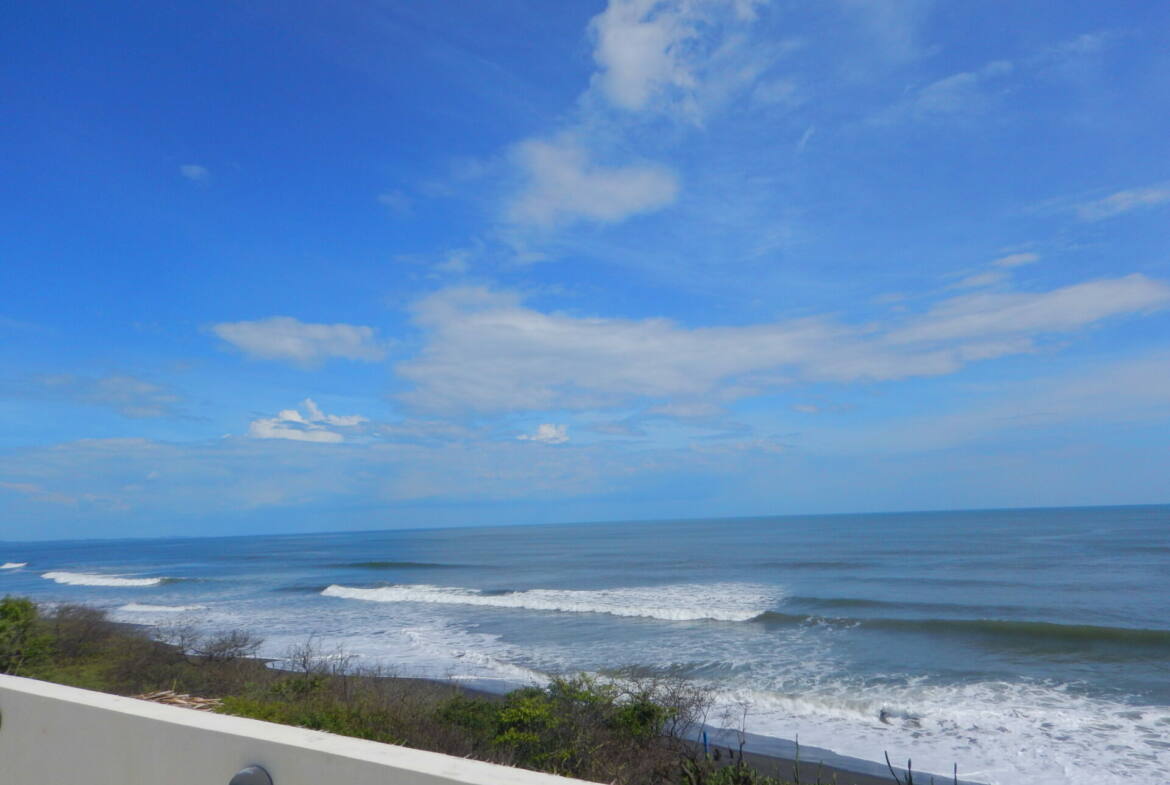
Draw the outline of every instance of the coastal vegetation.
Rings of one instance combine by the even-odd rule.
[[[188,626],[159,631],[113,622],[101,610],[74,604],[42,609],[26,598],[5,597],[0,603],[0,672],[117,694],[142,697],[181,696],[181,705],[196,705],[226,713],[619,785],[780,785],[803,782],[874,782],[873,778],[839,773],[822,780],[819,772],[792,762],[790,776],[762,772],[740,748],[706,749],[695,741],[712,706],[708,693],[682,679],[621,674],[605,681],[585,675],[555,679],[543,687],[531,686],[501,696],[464,689],[452,683],[393,677],[379,671],[362,669],[342,650],[328,651],[313,639],[291,648],[278,664],[256,658],[261,641],[246,632],[201,633]]]

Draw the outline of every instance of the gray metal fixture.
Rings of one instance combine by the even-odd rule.
[[[229,785],[273,785],[273,780],[264,768],[257,765],[252,765],[236,773],[229,782]]]

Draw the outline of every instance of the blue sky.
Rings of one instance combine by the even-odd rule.
[[[182,535],[784,513],[1167,502],[1170,454],[1170,4],[1030,1],[998,5],[901,0],[597,0],[589,2],[433,2],[421,3],[31,3],[12,8],[1,34],[5,179],[0,201],[0,538]]]

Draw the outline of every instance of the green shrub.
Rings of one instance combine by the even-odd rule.
[[[394,732],[395,717],[384,709],[362,705],[353,705],[329,699],[295,702],[273,699],[268,700],[236,696],[223,697],[222,711],[230,714],[388,743],[401,744],[403,739]]]
[[[37,666],[50,654],[51,639],[40,631],[37,625],[38,613],[36,605],[27,599],[7,596],[0,600],[0,673],[12,675],[21,675],[26,669]]]
[[[461,694],[455,694],[440,705],[434,714],[438,725],[448,726],[462,732],[466,740],[469,754],[481,755],[489,751],[495,739],[500,722],[501,703],[497,701],[471,697]]]

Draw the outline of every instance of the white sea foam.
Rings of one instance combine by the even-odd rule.
[[[430,623],[404,628],[401,633],[410,646],[399,657],[399,661],[408,658],[420,664],[425,663],[432,676],[460,680],[484,680],[513,685],[545,684],[548,680],[547,675],[527,667],[509,662],[506,654],[517,655],[498,636],[465,630],[454,625]]]
[[[735,666],[712,682],[719,704],[741,720],[743,704],[748,704],[746,731],[789,740],[877,763],[887,749],[895,761],[913,757],[915,769],[946,775],[957,761],[961,779],[995,785],[1116,785],[1161,782],[1170,766],[1170,707],[1136,706],[1081,695],[1071,689],[1033,682],[981,682],[963,685],[941,685],[895,676],[874,681],[846,675],[848,662],[833,662],[824,640],[798,628],[779,638],[745,624],[719,642],[718,657]],[[365,658],[384,662],[402,674],[492,680],[511,685],[546,682],[549,674],[594,670],[600,662],[630,662],[630,641],[614,640],[584,647],[545,641],[535,647],[467,627],[473,622],[443,623],[428,615],[426,604],[404,605],[394,613],[395,629],[350,615],[338,629],[365,630],[339,641]],[[666,667],[712,652],[681,627],[638,642],[636,661]],[[393,595],[389,602],[412,602]],[[718,722],[719,708],[708,716]],[[756,647],[767,643],[766,656]],[[486,599],[532,594],[525,592]]]
[[[163,614],[188,612],[206,609],[206,606],[200,605],[159,605],[140,603],[130,603],[120,607],[118,610],[122,612],[133,613],[163,613]]]
[[[60,584],[86,586],[129,587],[140,587],[155,586],[161,584],[164,579],[159,577],[145,578],[130,578],[113,575],[54,571],[44,573],[42,577]]]
[[[862,759],[879,760],[885,750],[897,761],[912,756],[916,770],[947,774],[957,762],[961,778],[994,785],[1092,785],[1158,782],[1170,765],[1170,747],[1164,739],[1170,730],[1170,709],[1163,706],[1134,706],[1078,695],[1065,688],[1032,683],[987,682],[944,686],[919,684],[877,686],[828,681],[815,689],[790,693],[745,689],[722,692],[718,701],[742,717],[742,706],[749,705],[746,723],[748,732],[783,738],[799,736],[800,742]]]
[[[535,589],[499,594],[488,594],[472,589],[421,584],[366,588],[330,585],[321,592],[324,596],[388,603],[424,603],[448,605],[464,605],[580,613],[597,613],[628,617],[642,617],[678,621],[702,620],[747,621],[770,609],[780,600],[782,594],[774,587],[753,584],[718,583],[714,584],[687,584],[590,590]]]
[[[27,566],[27,562],[5,562],[4,564],[0,565],[0,569],[9,570],[21,568]]]

